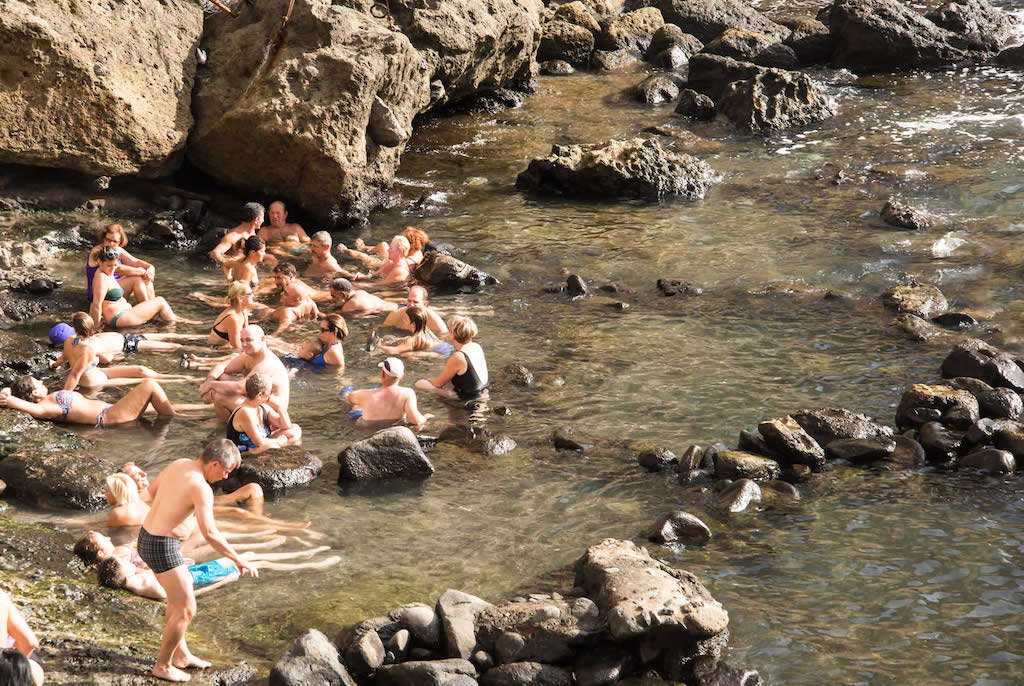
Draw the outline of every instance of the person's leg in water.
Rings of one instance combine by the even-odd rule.
[[[109,379],[131,380],[148,379],[160,380],[165,382],[178,381],[201,381],[202,379],[194,376],[166,374],[157,372],[151,368],[141,365],[117,365],[103,368],[102,370]],[[106,385],[124,385],[122,384],[108,384]]]
[[[143,414],[150,404],[158,414],[172,416],[176,414],[175,410],[160,385],[152,379],[145,379],[114,404],[107,409],[105,416],[105,423],[118,424],[134,420]]]

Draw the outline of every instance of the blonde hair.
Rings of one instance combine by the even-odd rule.
[[[252,289],[249,284],[243,281],[234,281],[229,286],[227,294],[227,299],[230,305],[236,305],[241,296],[252,294]]]
[[[457,315],[450,320],[449,328],[453,339],[460,343],[468,343],[477,335],[478,331],[477,326],[473,320],[467,316]]]
[[[401,235],[396,235],[391,239],[391,244],[397,243],[403,250],[403,257],[409,255],[411,250],[411,245],[409,240],[405,236]]]
[[[138,488],[134,480],[129,476],[122,473],[117,473],[106,478],[106,486],[109,491],[116,506],[132,504],[140,500]]]

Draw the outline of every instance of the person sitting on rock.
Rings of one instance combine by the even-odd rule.
[[[317,231],[311,238],[310,246],[311,258],[311,263],[306,271],[306,275],[312,277],[325,277],[338,275],[351,278],[352,274],[340,266],[330,251],[332,243],[331,235],[326,231]]]
[[[275,402],[271,395],[272,381],[268,375],[261,373],[254,373],[247,378],[245,384],[245,400],[228,418],[226,429],[226,437],[236,445],[240,451],[254,456],[272,449],[301,444],[301,428],[291,422],[287,412]]]
[[[166,593],[151,569],[137,567],[127,558],[114,554],[102,561],[97,569],[99,585],[116,590],[127,590],[139,596],[159,600],[166,600]],[[276,553],[258,553],[250,551],[240,553],[239,557],[252,568],[285,571],[294,571],[306,569],[322,569],[339,564],[340,556],[331,556],[315,562],[287,563],[282,560],[307,559],[331,548],[327,546],[320,546],[300,551]],[[189,565],[187,569],[191,576],[195,594],[205,592],[240,578],[238,566],[229,558],[223,557],[205,563]]]
[[[194,405],[172,406],[160,385],[151,379],[145,379],[114,404],[88,398],[75,391],[62,390],[49,394],[44,384],[30,375],[24,375],[15,379],[11,387],[0,390],[0,407],[9,407],[26,413],[36,419],[72,424],[92,425],[96,428],[125,423],[138,419],[150,407],[160,415],[173,416],[182,409],[196,409]]]
[[[126,474],[120,473],[107,477],[105,484],[105,497],[108,504],[113,505],[112,510],[108,514],[106,522],[108,528],[114,528],[134,526],[141,524],[149,510],[149,506],[141,500],[138,488],[134,480]]]
[[[294,322],[307,319],[318,318],[322,316],[315,301],[317,299],[330,299],[329,293],[312,289],[297,278],[295,266],[290,263],[280,263],[274,270],[274,279],[281,291],[280,306],[269,314],[268,318],[278,321],[278,327],[274,333],[279,333],[285,330]]]
[[[411,275],[409,264],[406,260],[410,252],[410,242],[403,236],[394,236],[389,245],[388,258],[379,269],[368,275],[359,273],[352,276],[353,280],[372,280],[380,284],[396,284],[408,282]]]
[[[266,256],[266,242],[257,236],[250,236],[243,241],[243,256],[233,260],[227,260],[222,263],[222,269],[226,279],[229,283],[240,281],[247,283],[254,292],[260,284],[257,266],[263,262]]]
[[[379,312],[391,312],[399,308],[397,304],[378,297],[366,291],[354,288],[352,283],[348,279],[339,277],[331,281],[330,292],[331,298],[336,305],[340,307],[341,313],[354,315],[371,314]]]
[[[153,265],[131,255],[125,248],[127,237],[121,224],[112,223],[105,226],[98,234],[99,244],[91,250],[87,259],[86,271],[87,287],[86,293],[88,298],[92,300],[94,275],[100,266],[100,252],[108,248],[118,250],[120,255],[113,276],[125,293],[133,295],[138,303],[154,298],[155,269]]]
[[[89,314],[95,322],[103,321],[111,329],[132,327],[147,323],[155,316],[165,321],[172,322],[197,323],[177,317],[165,299],[158,296],[131,306],[124,297],[125,292],[114,277],[114,272],[121,254],[117,248],[104,248],[99,254],[99,270],[94,274],[92,289],[92,300]]]
[[[399,358],[390,357],[377,365],[381,370],[380,387],[366,390],[352,390],[345,396],[354,409],[348,415],[364,422],[388,422],[395,423],[405,421],[418,428],[423,426],[432,415],[423,415],[418,411],[416,395],[413,389],[400,386],[400,382],[405,373],[404,364]]]
[[[242,331],[240,339],[242,347],[241,352],[214,366],[209,372],[206,381],[200,386],[200,395],[205,403],[213,403],[219,420],[225,421],[234,409],[245,400],[245,378],[254,373],[261,372],[270,375],[273,381],[272,393],[278,406],[287,409],[290,395],[290,378],[287,370],[282,362],[266,345],[266,336],[259,326],[249,325]]]
[[[438,311],[428,306],[428,292],[423,286],[416,285],[409,289],[405,305],[396,309],[388,314],[381,326],[395,328],[411,332],[415,331],[415,325],[408,316],[407,312],[408,308],[415,307],[422,308],[426,314],[428,328],[438,334],[446,334],[449,329]]]
[[[235,259],[241,256],[244,241],[251,236],[254,236],[264,221],[265,211],[261,203],[251,202],[244,205],[242,209],[242,219],[241,223],[227,232],[210,252],[209,257],[220,264],[230,259]]]
[[[269,225],[258,229],[258,235],[268,244],[268,250],[278,256],[286,257],[300,250],[311,240],[300,224],[287,222],[287,209],[284,203],[280,201],[275,201],[270,204],[268,213]]]
[[[9,656],[8,661],[14,663],[11,672],[18,671],[20,679],[24,680],[24,671],[26,666],[34,686],[42,686],[44,679],[44,673],[39,663],[30,658],[39,644],[38,639],[8,595],[0,589],[0,627],[4,632],[4,649],[12,648],[28,661],[28,666],[13,656]],[[4,684],[17,684],[13,679],[9,682],[0,680]]]

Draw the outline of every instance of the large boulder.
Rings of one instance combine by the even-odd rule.
[[[591,55],[595,46],[594,34],[589,30],[576,24],[556,20],[546,23],[543,28],[543,36],[540,42],[537,59],[541,61],[559,60],[564,61],[576,67],[585,67],[589,64]]]
[[[596,18],[594,10],[588,7],[582,2],[578,0],[559,5],[554,12],[554,20],[562,21],[585,28],[595,34],[601,31],[601,27]]]
[[[518,189],[539,193],[582,197],[611,198],[637,197],[655,199],[665,196],[679,196],[689,199],[701,199],[715,179],[715,174],[707,163],[692,156],[667,149],[656,139],[635,138],[623,141],[614,140],[602,145],[553,145],[550,157],[532,160],[527,169],[518,175],[516,184]]]
[[[243,452],[243,461],[223,483],[223,489],[232,490],[248,483],[258,483],[269,496],[278,495],[288,490],[305,486],[315,480],[322,473],[323,463],[319,458],[300,447],[288,447],[270,451],[253,458],[245,458]]]
[[[837,439],[890,438],[894,435],[892,428],[878,424],[868,416],[840,408],[822,408],[813,410],[801,410],[792,414],[793,419],[816,441],[823,446]]]
[[[380,686],[451,686],[455,684],[472,684],[477,674],[477,670],[468,660],[458,659],[444,659],[446,660],[414,661],[382,666],[374,673],[374,683]]]
[[[784,40],[785,44],[793,49],[801,65],[807,65],[823,63],[829,60],[835,48],[835,40],[828,27],[819,21],[811,19],[805,19],[794,24],[788,37]]]
[[[340,468],[338,482],[370,480],[397,477],[425,478],[433,474],[434,468],[424,453],[414,433],[407,427],[399,426],[381,430],[366,439],[353,443],[339,453],[338,458]]]
[[[313,683],[323,686],[355,686],[355,682],[339,659],[338,650],[325,635],[315,629],[309,629],[292,643],[285,655],[272,668],[269,678],[269,686],[306,686]]]
[[[659,8],[666,22],[677,25],[685,32],[695,36],[705,43],[712,40],[727,30],[733,28],[741,28],[769,35],[779,40],[784,39],[790,31],[785,27],[772,21],[742,0],[655,0],[649,3]]]
[[[613,638],[620,641],[662,633],[673,634],[677,632],[694,638],[706,638],[724,632],[728,625],[728,614],[692,573],[670,567],[652,558],[646,549],[638,547],[630,541],[607,539],[591,547],[576,563],[576,585],[584,588],[597,605]]]
[[[795,69],[799,64],[799,60],[794,50],[774,37],[746,29],[733,28],[726,31],[703,47],[702,52],[719,55],[764,66],[785,69]]]
[[[379,202],[379,190],[390,185],[405,143],[390,147],[374,140],[370,124],[375,101],[378,97],[408,137],[413,117],[430,102],[430,67],[402,32],[389,31],[385,24],[364,12],[320,0],[296,0],[288,23],[281,29],[282,7],[273,0],[255,0],[237,5],[238,16],[216,15],[208,20],[203,44],[209,55],[207,64],[200,72],[193,105],[197,125],[189,142],[188,157],[197,167],[217,179],[247,191],[292,200],[324,219],[360,216]]]
[[[204,28],[201,4],[188,0],[168,0],[158,3],[129,0],[113,3],[76,2],[72,4],[58,0],[10,0],[0,15],[0,162],[71,169],[94,175],[138,174],[149,177],[163,176],[179,167],[192,121],[190,106],[196,67],[195,47]]]
[[[955,63],[967,58],[969,52],[955,43],[962,43],[955,34],[938,26],[897,0],[836,0],[828,14],[828,23],[836,40],[833,61],[836,65],[870,71],[878,71],[927,67]]]
[[[979,419],[979,408],[978,401],[970,392],[946,386],[913,384],[903,394],[896,412],[896,425],[898,429],[916,428],[928,422],[941,422],[965,429]]]
[[[730,83],[736,81],[745,81],[756,75],[764,73],[768,69],[749,62],[741,61],[719,55],[715,55],[707,53],[697,53],[690,58],[687,85],[691,89],[708,96],[716,103],[720,101]]]
[[[1016,363],[1014,358],[978,339],[972,339],[954,347],[942,364],[941,371],[943,377],[970,377],[979,379],[994,387],[1005,387],[1019,392],[1024,391],[1024,371]]]
[[[644,7],[622,15],[610,21],[604,30],[597,37],[596,46],[602,50],[611,51],[622,49],[628,49],[641,53],[645,53],[650,45],[655,32],[662,27],[665,23],[659,10],[654,7]]]
[[[1003,50],[996,56],[995,61],[999,64],[1011,67],[1024,67],[1024,45]]]
[[[420,283],[449,288],[479,288],[485,285],[493,285],[499,283],[496,278],[446,253],[435,251],[428,251],[421,262],[416,268],[413,275]]]
[[[970,49],[986,52],[996,52],[1005,47],[1014,34],[1014,22],[1010,15],[993,7],[984,0],[953,0],[943,3],[924,16],[938,26],[960,36]]]
[[[718,105],[719,111],[742,129],[754,132],[768,132],[791,127],[808,125],[834,116],[837,110],[836,102],[824,94],[811,78],[805,74],[769,69],[746,80],[727,84]]]

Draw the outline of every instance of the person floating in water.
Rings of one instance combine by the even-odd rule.
[[[350,416],[355,416],[365,422],[400,422],[404,420],[415,427],[422,427],[433,415],[424,415],[418,410],[416,395],[413,389],[400,386],[400,382],[405,373],[404,364],[399,358],[390,357],[378,364],[381,370],[380,387],[366,390],[353,390],[346,395],[347,400],[355,407]]]

